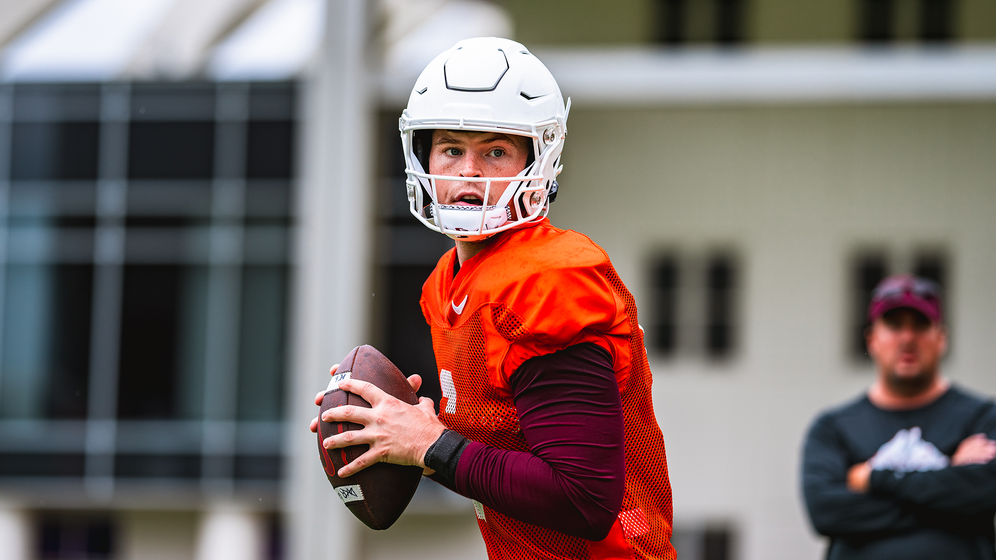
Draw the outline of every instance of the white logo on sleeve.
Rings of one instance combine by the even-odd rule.
[[[469,295],[465,295],[461,303],[458,306],[455,302],[451,301],[451,305],[453,310],[456,314],[461,315],[463,311],[468,300]]]
[[[949,465],[949,459],[930,442],[923,440],[920,427],[914,427],[907,430],[899,430],[890,441],[882,445],[876,453],[869,461],[870,466],[875,470],[892,470],[898,472],[930,471],[943,469]]]

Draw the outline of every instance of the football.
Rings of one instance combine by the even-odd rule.
[[[377,530],[387,529],[398,519],[412,499],[422,476],[422,467],[377,463],[347,478],[340,478],[337,474],[339,469],[368,450],[369,445],[358,445],[340,449],[326,450],[322,444],[324,439],[334,434],[361,429],[362,425],[346,422],[329,422],[319,421],[318,443],[321,460],[328,479],[340,499],[355,516],[370,528]],[[385,392],[404,402],[414,405],[418,403],[418,399],[402,372],[384,355],[370,345],[363,345],[355,348],[342,360],[324,395],[320,415],[327,409],[344,405],[370,407],[369,403],[357,395],[340,390],[337,385],[345,379],[355,379],[370,382]]]

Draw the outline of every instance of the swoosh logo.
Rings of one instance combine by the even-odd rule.
[[[469,296],[466,294],[461,303],[458,305],[451,301],[451,305],[453,310],[456,314],[461,315],[464,309],[467,302]]]

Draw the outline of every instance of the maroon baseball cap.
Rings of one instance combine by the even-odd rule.
[[[937,323],[941,322],[942,313],[941,304],[941,288],[937,283],[929,279],[908,274],[890,276],[882,280],[873,291],[868,310],[868,321],[873,322],[887,312],[897,308],[910,308],[923,314],[931,321]]]

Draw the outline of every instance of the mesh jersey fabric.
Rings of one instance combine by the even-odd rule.
[[[533,225],[503,233],[454,273],[456,257],[454,249],[444,255],[423,287],[421,307],[430,326],[442,391],[439,417],[447,427],[472,440],[503,449],[529,452],[512,402],[509,378],[524,361],[585,342],[597,343],[611,353],[620,393],[625,425],[626,485],[622,508],[608,537],[602,541],[589,541],[510,518],[475,502],[480,528],[491,560],[557,559],[676,558],[670,542],[672,517],[671,495],[663,437],[655,419],[651,398],[651,377],[634,300],[617,275],[604,251],[584,235],[554,227],[545,219]]]

